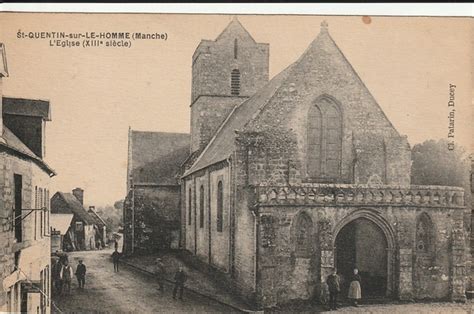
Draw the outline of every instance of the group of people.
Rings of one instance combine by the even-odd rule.
[[[328,287],[329,297],[329,310],[337,310],[337,299],[341,289],[340,277],[337,273],[337,269],[335,267],[331,274],[327,278],[326,282]],[[353,274],[350,280],[349,290],[348,293],[348,297],[351,301],[353,306],[358,306],[358,303],[361,298],[361,284],[360,286],[361,278],[358,273],[358,269],[356,267],[353,271]]]
[[[184,285],[187,280],[187,275],[184,271],[183,267],[180,266],[175,274],[174,279],[175,283],[173,291],[173,299],[177,299],[176,298],[179,293],[179,299],[182,300],[183,298]],[[165,274],[166,274],[165,267],[163,263],[161,258],[157,258],[155,261],[155,274],[159,285],[159,289],[163,294],[164,290]]]
[[[71,282],[74,275],[77,277],[79,289],[84,289],[86,272],[86,266],[84,265],[82,260],[79,260],[74,274],[73,268],[69,263],[68,256],[65,254],[56,254],[60,258],[54,260],[52,267],[52,273],[53,288],[56,294],[61,295],[69,295],[71,292]]]

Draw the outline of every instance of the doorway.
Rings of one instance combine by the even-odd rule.
[[[336,237],[336,265],[338,272],[341,277],[341,291],[343,295],[347,295],[348,290],[354,268],[357,268],[361,277],[362,298],[382,297],[386,295],[387,291],[388,268],[387,270],[388,249],[386,236],[379,226],[370,220],[365,218],[357,218],[344,226],[339,232]]]

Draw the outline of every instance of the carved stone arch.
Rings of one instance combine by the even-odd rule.
[[[387,246],[386,250],[387,258],[387,278],[385,296],[393,296],[396,289],[396,282],[395,278],[396,274],[396,257],[397,243],[394,229],[383,215],[382,213],[374,209],[359,209],[354,211],[353,211],[338,221],[333,228],[333,232],[332,243],[334,252],[334,256],[336,256],[336,246],[337,236],[344,227],[354,221],[362,218],[371,222],[381,230],[385,237]]]
[[[339,102],[333,97],[327,94],[322,94],[310,103],[307,113],[305,148],[305,171],[308,181],[321,182],[335,182],[339,180],[341,176],[342,164],[343,116],[342,108]]]

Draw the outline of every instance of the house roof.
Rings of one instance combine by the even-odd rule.
[[[232,111],[216,133],[202,153],[198,158],[193,165],[183,176],[185,176],[228,158],[232,152],[234,148],[235,131],[241,130],[245,125],[249,121],[258,114],[262,107],[270,100],[287,77],[294,65],[292,64],[271,80],[260,90],[253,96],[238,106]]]
[[[52,213],[50,216],[50,224],[52,228],[60,232],[60,234],[64,235],[67,231],[71,223],[72,219],[74,215],[72,214],[56,214]]]
[[[89,207],[88,213],[92,218],[97,226],[101,226],[99,227],[105,226],[107,225],[105,221],[100,217],[96,211],[90,208]]]
[[[78,200],[72,193],[69,193],[57,192],[57,196],[58,195],[63,199],[71,213],[78,216],[78,218],[82,220],[87,224],[91,225],[95,224],[95,221],[91,216],[84,208],[83,206]]]
[[[177,184],[175,176],[178,173],[180,166],[189,154],[189,145],[190,135],[179,133],[155,132],[134,131],[132,130],[130,134],[130,145],[129,170],[135,183]]]
[[[6,56],[5,49],[5,45],[2,43],[0,43],[0,56],[1,60],[0,65],[0,77],[7,77],[9,76],[8,71]]]
[[[21,115],[25,116],[40,117],[44,120],[51,121],[50,103],[46,100],[30,99],[18,98],[6,97],[2,98],[3,105],[2,110],[4,114]]]
[[[45,171],[51,176],[56,174],[53,169],[50,168],[42,159],[37,156],[10,130],[4,125],[3,128],[3,135],[4,143],[0,142],[0,146],[4,146],[9,149],[14,151],[19,154],[32,160]]]

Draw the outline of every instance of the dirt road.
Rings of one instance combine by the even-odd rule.
[[[89,313],[93,312],[110,313],[200,313],[230,313],[233,309],[213,301],[189,292],[185,292],[183,301],[172,299],[172,285],[166,285],[164,294],[159,293],[156,280],[130,268],[122,267],[118,273],[114,273],[113,265],[110,257],[112,250],[96,251],[75,252],[69,254],[69,260],[75,271],[79,258],[82,258],[87,268],[85,290],[78,290],[77,280],[73,282],[70,296],[53,296],[53,300],[59,309],[65,313]],[[60,313],[52,306],[53,313]]]

